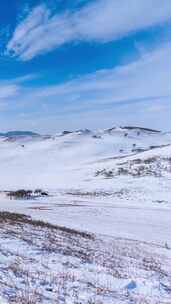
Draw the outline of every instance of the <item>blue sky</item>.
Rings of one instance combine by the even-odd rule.
[[[137,125],[167,130],[171,130],[171,41],[171,0],[52,0],[44,1],[30,0],[16,1],[7,0],[0,3],[0,130],[32,130],[44,133],[54,133],[64,129],[94,128],[106,128],[115,125]]]

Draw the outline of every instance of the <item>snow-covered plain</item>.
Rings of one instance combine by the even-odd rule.
[[[0,137],[0,166],[1,170],[0,191],[0,212],[6,211],[31,216],[34,223],[29,222],[25,225],[16,219],[1,221],[0,236],[0,252],[1,256],[0,267],[1,284],[0,289],[3,299],[9,303],[26,303],[21,301],[23,290],[26,284],[25,272],[32,287],[36,279],[36,291],[31,289],[29,297],[34,297],[34,301],[28,303],[95,303],[171,303],[171,134],[138,128],[115,128],[93,132],[86,130],[60,133],[55,136],[26,137],[22,136],[10,137]],[[33,189],[40,188],[49,193],[48,197],[38,197],[27,200],[11,200],[6,196],[6,191],[22,189]],[[35,221],[40,220],[57,226],[66,227],[72,229],[63,235],[60,230],[54,230],[50,227],[43,228]],[[89,258],[85,263],[81,255],[75,253],[75,245],[78,249],[84,248],[90,254]],[[87,238],[78,234],[76,240],[70,245],[70,240],[75,237],[71,230],[77,231],[85,231],[93,237]],[[9,270],[15,284],[10,285],[10,279],[6,272]],[[62,279],[64,286],[59,290],[61,274],[66,278]],[[49,251],[42,248],[47,241],[47,248],[53,247]],[[27,271],[23,270],[25,261],[28,262]],[[15,271],[8,267],[15,262]],[[47,282],[42,282],[42,276],[47,276]],[[18,277],[16,267],[22,269]],[[36,273],[42,272],[39,278],[35,279]],[[51,235],[52,245],[48,241],[48,235]],[[54,237],[61,239],[60,248],[58,248],[59,242]],[[68,248],[67,254],[64,247]]]

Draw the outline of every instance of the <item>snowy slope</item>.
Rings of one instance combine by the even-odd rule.
[[[0,181],[1,190],[12,188],[25,187],[44,187],[54,189],[72,186],[77,186],[86,177],[86,167],[89,171],[90,164],[105,160],[109,158],[118,157],[122,157],[136,154],[145,150],[158,146],[171,144],[171,134],[167,134],[137,129],[114,128],[116,129],[93,132],[83,131],[68,133],[62,133],[52,137],[36,137],[32,138],[28,137],[6,138],[1,138],[0,143],[0,165],[3,176]]]
[[[54,196],[23,203],[16,201],[12,203],[2,194],[0,200],[0,209],[28,214],[38,219],[45,220],[54,224],[58,224],[97,233],[159,243],[171,242],[170,226],[171,218],[171,134],[133,128],[134,129],[116,128],[109,130],[102,130],[94,132],[83,131],[59,133],[55,136],[30,139],[22,138],[12,141],[1,139],[0,146],[0,155],[1,177],[0,184],[1,190],[21,189],[22,188],[29,189],[42,188]]]
[[[11,303],[11,298],[20,304],[22,297],[24,304],[30,295],[36,297],[35,303],[55,304],[57,294],[60,304],[83,303],[122,304],[135,303],[140,304],[149,303],[153,304],[170,303],[171,293],[171,153],[171,134],[146,129],[125,127],[94,131],[82,130],[71,132],[66,131],[52,136],[42,136],[38,137],[26,136],[0,136],[0,187],[2,191],[0,195],[0,247],[1,269],[0,303]],[[29,189],[41,188],[49,191],[50,196],[19,200],[10,200],[3,190],[22,189]],[[31,216],[33,220],[14,214],[3,213],[5,211]],[[87,238],[81,231],[86,231],[90,237]],[[49,223],[44,225],[40,220]]]

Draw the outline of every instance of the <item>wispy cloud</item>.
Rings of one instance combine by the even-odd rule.
[[[17,57],[21,60],[29,60],[38,55],[55,49],[66,43],[74,41],[96,41],[101,43],[118,39],[128,35],[133,32],[149,27],[166,22],[171,20],[171,5],[170,0],[161,1],[161,0],[119,0],[94,0],[85,5],[78,11],[73,12],[67,11],[62,14],[54,14],[44,4],[34,8],[22,22],[17,27],[7,46],[7,53]]]
[[[165,126],[169,129],[171,104],[170,106],[171,94],[170,80],[171,78],[171,42],[148,53],[142,54],[140,58],[131,63],[120,66],[110,69],[101,70],[85,76],[78,77],[70,81],[60,84],[45,86],[36,85],[32,86],[31,81],[26,87],[25,82],[34,76],[28,75],[6,82],[0,82],[1,93],[0,98],[1,102],[6,101],[9,105],[9,111],[15,111],[13,121],[16,120],[17,125],[26,126],[30,128],[29,122],[34,121],[36,129],[43,131],[67,128],[94,127],[106,127],[106,125],[119,124],[140,124],[158,128]],[[20,113],[24,113],[24,116],[19,116]]]
[[[0,100],[8,99],[9,97],[13,97],[17,95],[19,91],[19,87],[16,85],[8,84],[10,85],[1,85],[0,83]]]
[[[122,102],[131,99],[133,100],[151,98],[171,95],[170,79],[171,77],[171,59],[170,55],[171,51],[171,44],[169,43],[156,50],[149,53],[145,54],[138,60],[126,65],[120,66],[116,68],[98,71],[92,74],[80,77],[60,85],[44,87],[35,91],[35,95],[40,98],[58,98],[55,100],[61,100],[76,101],[81,103],[85,100],[90,103],[97,103],[97,107],[101,102],[105,104],[109,102]]]
[[[20,97],[23,91],[24,85],[27,82],[31,80],[32,80],[38,76],[34,74],[27,74],[29,75],[24,75],[24,76],[9,80],[1,80],[0,83],[0,101],[8,101],[14,99],[12,98]]]

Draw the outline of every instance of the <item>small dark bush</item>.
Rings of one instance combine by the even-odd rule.
[[[46,192],[41,192],[41,196],[48,196],[48,193]]]
[[[20,190],[7,192],[7,196],[11,198],[9,199],[30,199],[43,196],[47,196],[49,195],[48,192],[46,192],[40,189],[36,189],[35,191],[30,190],[26,190],[22,189]]]
[[[20,199],[25,198],[29,198],[31,197],[33,192],[31,191],[33,190],[28,190],[20,189],[22,190],[12,191],[8,192],[7,195],[8,196],[12,199],[13,198]]]

